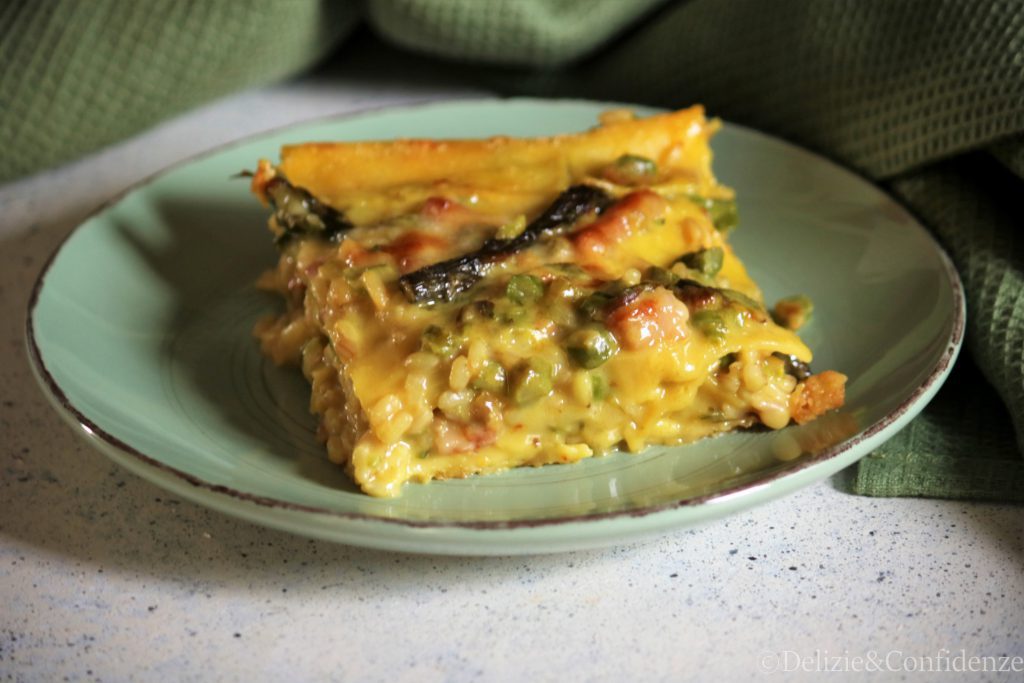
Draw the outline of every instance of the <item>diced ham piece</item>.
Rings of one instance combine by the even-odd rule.
[[[682,339],[686,336],[685,325],[689,318],[689,312],[686,306],[667,290],[659,287],[641,295],[634,300],[613,310],[609,315],[606,322],[609,328],[623,347],[629,349],[650,348],[667,342],[671,343]]]
[[[646,189],[630,193],[607,210],[594,222],[573,234],[571,238],[579,261],[585,267],[601,271],[606,270],[609,258],[618,244],[623,242],[643,228],[646,223],[664,217],[668,209],[668,202],[655,192]]]

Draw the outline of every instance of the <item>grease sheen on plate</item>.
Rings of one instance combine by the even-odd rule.
[[[263,211],[243,183],[227,179],[259,156],[272,156],[282,144],[312,140],[550,134],[587,129],[610,104],[529,100],[490,100],[423,105],[304,125],[254,139],[177,167],[144,184],[82,224],[63,245],[38,282],[28,321],[35,370],[60,411],[111,458],[147,479],[183,497],[254,522],[315,537],[373,547],[421,552],[496,554],[556,551],[605,545],[712,519],[788,493],[849,465],[893,434],[925,405],[947,374],[963,337],[963,298],[955,271],[934,241],[903,209],[865,181],[808,152],[755,132],[727,124],[713,140],[716,174],[737,191],[742,222],[732,241],[770,300],[800,291],[814,294],[816,319],[801,332],[815,354],[815,366],[835,368],[850,376],[846,408],[816,422],[775,432],[732,434],[680,447],[654,448],[639,455],[616,454],[571,465],[518,470],[492,476],[409,486],[400,499],[373,499],[357,491],[340,470],[327,462],[306,408],[308,392],[298,371],[276,368],[262,357],[250,333],[254,321],[277,303],[251,287],[255,276],[273,260]]]

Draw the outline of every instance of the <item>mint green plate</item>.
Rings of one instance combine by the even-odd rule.
[[[775,432],[739,433],[675,448],[653,448],[639,455],[615,454],[572,465],[519,470],[492,476],[408,486],[400,499],[380,500],[361,494],[325,457],[306,407],[308,392],[300,373],[276,368],[261,356],[250,332],[255,320],[278,304],[253,289],[252,282],[275,258],[262,207],[248,194],[247,182],[228,178],[263,157],[276,158],[280,145],[311,140],[549,134],[586,129],[609,104],[573,101],[491,100],[439,103],[298,126],[221,149],[147,180],[79,226],[57,251],[38,281],[29,310],[28,335],[35,372],[58,410],[100,450],[126,468],[181,497],[252,522],[332,541],[394,550],[460,554],[506,554],[560,551],[613,544],[722,517],[792,492],[853,463],[904,426],[937,391],[959,350],[964,322],[963,296],[955,270],[935,242],[907,212],[864,180],[811,153],[756,132],[727,124],[713,142],[718,176],[737,189],[742,220],[733,242],[770,300],[792,293],[808,292],[816,302],[815,319],[802,334],[815,353],[815,368],[834,368],[850,376],[846,408],[811,424]]]

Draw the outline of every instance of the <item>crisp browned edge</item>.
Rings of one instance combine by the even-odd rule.
[[[964,295],[958,272],[941,246],[914,217],[913,222],[935,245],[953,293],[954,315],[950,336],[945,350],[928,377],[894,410],[850,439],[800,461],[798,465],[774,472],[765,477],[708,494],[645,508],[560,517],[506,521],[463,521],[437,522],[390,518],[303,505],[243,492],[224,485],[213,484],[162,462],[138,450],[99,427],[73,405],[47,369],[35,339],[33,316],[47,273],[70,238],[91,219],[118,202],[130,193],[183,166],[266,136],[315,123],[354,118],[382,111],[413,109],[442,104],[512,99],[496,97],[484,99],[437,99],[400,105],[365,108],[339,115],[319,117],[266,130],[219,146],[179,161],[129,186],[91,212],[65,236],[46,261],[31,291],[26,318],[26,340],[30,359],[51,395],[82,427],[96,438],[154,468],[173,475],[194,486],[238,500],[267,507],[319,514],[353,521],[390,524],[412,528],[457,528],[473,530],[532,528],[572,523],[593,522],[625,517],[638,518],[679,508],[696,506],[758,488],[843,454],[886,428],[901,417],[945,374],[957,355],[963,340],[965,321]],[[869,184],[905,212],[905,208],[877,186],[830,160],[786,141],[765,136],[796,148]],[[735,124],[727,124],[732,128],[759,135],[759,131]],[[549,100],[553,102],[569,102],[582,100]]]

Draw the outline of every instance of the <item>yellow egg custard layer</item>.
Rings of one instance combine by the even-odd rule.
[[[712,176],[709,140],[718,125],[697,108],[640,119],[625,111],[607,112],[595,129],[579,134],[540,138],[320,143],[284,147],[279,165],[261,159],[252,183],[255,194],[273,210],[269,223],[281,256],[276,267],[263,275],[258,285],[281,294],[287,309],[256,326],[263,351],[279,364],[298,364],[312,385],[311,409],[317,416],[329,459],[344,467],[363,491],[374,496],[399,496],[404,484],[579,460],[621,447],[636,453],[651,444],[677,444],[758,424],[774,429],[808,421],[842,404],[845,377],[834,371],[810,374],[811,353],[793,330],[810,310],[805,299],[789,299],[772,314],[726,240],[737,219],[733,193]]]

